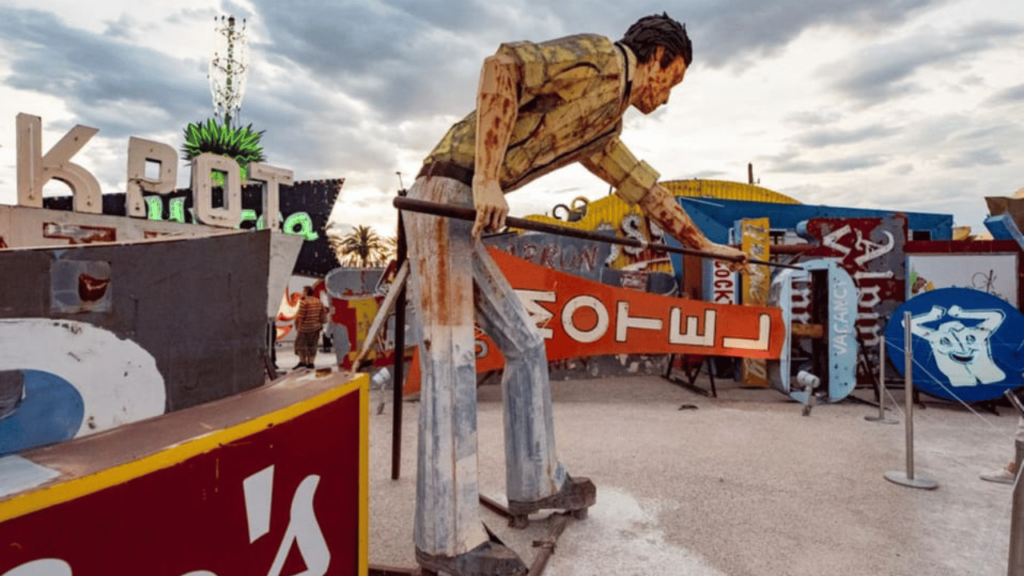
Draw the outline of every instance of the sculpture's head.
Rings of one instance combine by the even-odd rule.
[[[637,56],[637,68],[630,102],[644,114],[648,114],[667,102],[672,88],[682,81],[686,71],[692,60],[692,45],[684,26],[667,15],[668,14],[648,16],[640,19],[629,28],[620,42],[629,48]]]

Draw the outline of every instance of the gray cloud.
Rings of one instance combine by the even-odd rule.
[[[139,132],[141,118],[118,110],[144,111],[156,120],[186,123],[186,119],[202,117],[204,109],[209,109],[205,77],[205,63],[175,59],[157,51],[128,44],[116,38],[95,35],[67,26],[53,15],[45,12],[0,7],[0,42],[11,58],[12,74],[4,81],[12,87],[62,97],[79,123],[100,127],[106,136],[124,136]],[[114,22],[108,30],[116,31],[124,24]]]
[[[999,91],[989,98],[984,104],[995,106],[1010,104],[1018,104],[1024,102],[1024,83]]]
[[[122,150],[126,135],[179,133],[182,126],[212,115],[204,60],[189,60],[130,44],[154,26],[200,22],[212,32],[212,16],[226,13],[248,19],[253,67],[240,120],[266,131],[263,142],[271,164],[291,168],[299,179],[345,177],[344,202],[375,207],[387,193],[350,194],[349,189],[397,188],[396,170],[405,170],[405,185],[411,184],[410,166],[398,165],[427,152],[453,120],[472,109],[480,62],[502,42],[523,39],[540,41],[571,33],[594,32],[617,39],[636,18],[665,10],[665,3],[652,1],[570,0],[548,3],[537,0],[437,0],[313,1],[282,2],[255,0],[245,6],[228,0],[215,9],[182,9],[160,21],[139,22],[123,16],[110,19],[101,35],[77,29],[49,13],[0,7],[0,48],[11,68],[7,85],[62,98],[76,122],[101,128],[100,136],[115,136],[114,150]],[[846,173],[884,165],[891,174],[925,174],[934,167],[1004,167],[1014,151],[1001,149],[1000,142],[1024,141],[1024,127],[1004,113],[1001,121],[970,111],[889,124],[877,118],[860,125],[849,121],[851,110],[840,106],[789,116],[791,152],[758,159],[758,172],[803,174]],[[895,27],[950,2],[927,0],[825,0],[809,4],[800,0],[724,0],[667,6],[670,15],[686,23],[695,44],[695,66],[739,70],[758,65],[759,59],[778,53],[808,29],[824,28],[847,31],[865,37],[889,35]],[[964,68],[961,86],[984,82],[968,65],[976,55],[1022,36],[1022,26],[990,22],[952,33],[917,28],[905,41],[880,43],[816,72],[819,78],[855,107],[929,88],[917,85],[917,72],[938,66]],[[995,94],[983,106],[1018,106],[1024,99],[1024,83]],[[123,162],[102,163],[118,173],[111,180],[123,179]],[[725,172],[704,169],[698,176],[721,179]],[[868,153],[857,153],[855,145],[864,143]],[[903,157],[904,149],[922,153]]]
[[[1024,26],[1009,24],[988,22],[974,25],[953,34],[947,34],[931,29],[920,30],[913,37],[869,47],[838,62],[828,64],[818,72],[824,77],[830,79],[829,84],[832,89],[864,106],[868,106],[906,94],[927,89],[914,82],[915,72],[930,66],[953,67],[967,63],[978,54],[1024,35]],[[967,73],[964,78],[969,79],[975,75]]]
[[[820,174],[825,173],[847,172],[881,166],[886,164],[889,160],[887,156],[879,154],[856,154],[819,160],[803,156],[801,152],[792,151],[778,155],[760,158],[767,163],[766,172],[777,173],[787,172],[792,173]]]
[[[975,168],[989,166],[996,166],[1008,163],[1008,161],[1000,152],[991,147],[966,151],[955,156],[947,157],[942,163],[943,167],[950,168]]]
[[[755,65],[758,57],[774,55],[808,28],[817,27],[846,28],[862,33],[885,26],[904,22],[925,9],[932,9],[942,3],[929,0],[867,0],[855,2],[844,0],[824,0],[809,3],[802,0],[780,0],[769,2],[757,0],[728,0],[724,2],[703,3],[694,11],[693,34],[698,38],[707,38],[705,52],[694,58],[704,58],[710,67],[744,67]]]
[[[854,129],[822,128],[817,128],[806,132],[796,138],[796,142],[801,145],[811,147],[821,147],[844,144],[853,144],[886,137],[899,131],[895,126],[873,125]]]

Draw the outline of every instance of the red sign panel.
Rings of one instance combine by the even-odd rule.
[[[194,576],[325,574],[358,574],[365,565],[365,551],[360,539],[363,524],[360,497],[363,474],[361,396],[363,387],[285,421],[261,425],[260,430],[223,444],[213,442],[210,450],[176,462],[173,447],[166,450],[168,462],[156,470],[76,498],[0,522],[0,574],[35,574],[77,576],[120,574]]]
[[[853,279],[859,292],[856,329],[864,345],[873,356],[883,330],[884,319],[889,317],[905,298],[905,260],[904,247],[907,236],[907,220],[905,215],[895,214],[881,218],[815,218],[807,221],[805,234],[817,240],[819,245],[802,253],[800,259],[821,258],[836,258]],[[794,314],[798,313],[794,302]]]
[[[784,335],[780,309],[767,307],[725,305],[653,294],[606,285],[536,265],[491,248],[491,254],[520,297],[545,339],[548,361],[570,358],[614,354],[697,354],[771,359],[779,357]],[[503,357],[489,337],[478,340],[477,372],[484,372],[503,367]],[[414,358],[406,388],[407,393],[419,389],[419,362]]]

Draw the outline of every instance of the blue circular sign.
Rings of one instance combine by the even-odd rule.
[[[926,292],[906,302],[893,313],[885,330],[887,354],[900,375],[904,375],[904,315],[909,311],[913,359],[912,375],[914,385],[926,393],[947,399],[974,402],[998,398],[1007,390],[1024,385],[1024,314],[1000,298],[984,292],[962,288],[945,288]]]
[[[22,371],[24,379],[24,397],[7,417],[0,419],[0,456],[74,438],[84,418],[84,400],[74,385],[63,378],[48,372],[26,369]]]

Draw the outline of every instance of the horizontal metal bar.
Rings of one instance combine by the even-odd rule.
[[[726,257],[694,249],[671,246],[666,244],[653,242],[643,242],[635,239],[604,235],[593,232],[509,216],[505,219],[508,227],[582,239],[632,247],[645,248],[673,253],[737,262],[743,261],[737,257]],[[448,205],[396,196],[392,203],[398,209],[463,220],[474,221],[476,217],[476,210],[469,207]],[[803,270],[800,266],[750,259],[748,263],[758,265]]]

